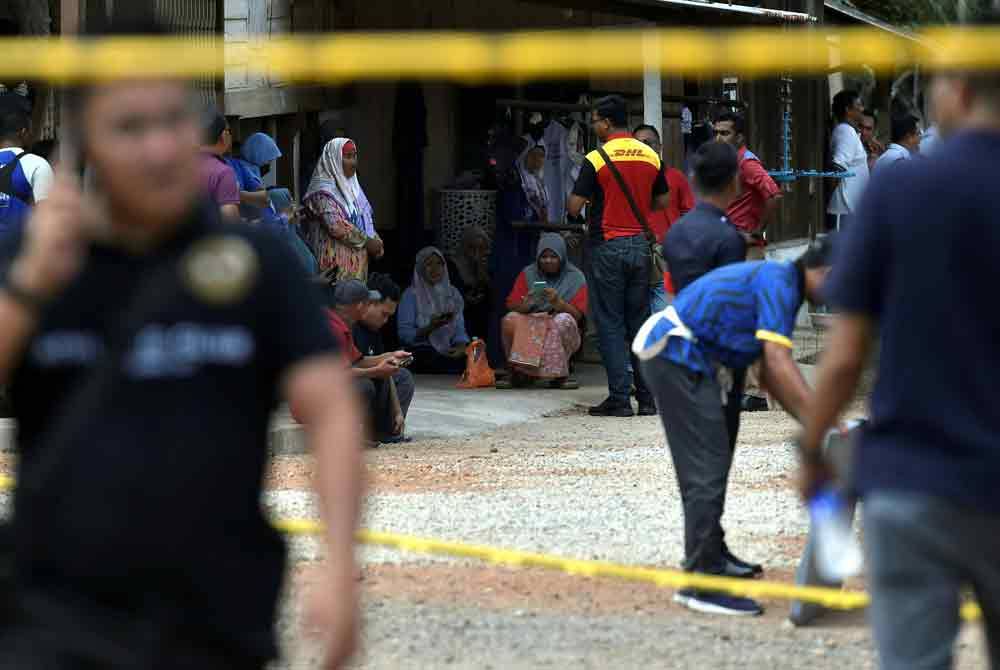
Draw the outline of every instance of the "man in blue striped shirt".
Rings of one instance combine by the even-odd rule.
[[[762,378],[766,387],[795,418],[802,416],[811,393],[792,355],[792,338],[797,314],[805,299],[822,304],[821,288],[830,269],[831,243],[828,238],[816,242],[794,264],[759,261],[727,265],[706,274],[681,291],[672,306],[648,319],[632,344],[656,400],[675,467],[684,509],[686,571],[725,575],[727,562],[721,522],[729,472],[737,436],[727,423],[726,406],[732,402],[732,386],[749,365],[762,358]],[[758,615],[764,610],[753,600],[683,589],[674,600],[696,611],[734,615]]]

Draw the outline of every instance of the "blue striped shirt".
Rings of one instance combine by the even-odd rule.
[[[762,355],[764,341],[771,341],[791,348],[796,318],[804,297],[802,278],[795,264],[763,261],[732,264],[716,269],[692,283],[677,296],[674,306],[681,320],[692,332],[695,342],[672,336],[660,356],[700,373],[711,374],[715,364],[738,369],[747,368]],[[673,327],[664,317],[650,335],[650,342]]]

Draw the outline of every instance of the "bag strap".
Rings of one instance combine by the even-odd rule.
[[[14,156],[14,158],[2,166],[0,166],[0,193],[5,193],[14,197],[21,197],[13,191],[13,175],[14,171],[19,164],[21,159],[31,152],[22,152]]]
[[[626,199],[634,216],[643,229],[647,238],[652,242],[656,242],[655,237],[637,204],[631,191],[617,167],[602,147],[598,147],[597,151],[604,161]]]

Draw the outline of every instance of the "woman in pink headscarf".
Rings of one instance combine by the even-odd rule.
[[[357,174],[358,151],[355,142],[346,138],[336,138],[327,143],[316,167],[303,201],[305,209],[305,229],[307,240],[318,262],[320,271],[334,281],[353,279],[367,282],[369,260],[381,258],[384,253],[383,242],[375,230],[372,208],[360,184]]]

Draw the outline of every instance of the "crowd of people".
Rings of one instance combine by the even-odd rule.
[[[370,267],[387,253],[359,177],[357,143],[343,135],[325,141],[301,203],[264,181],[281,148],[263,132],[235,144],[226,118],[215,109],[197,113],[185,82],[156,79],[84,86],[70,108],[98,197],[81,185],[72,155],[57,176],[45,159],[27,152],[31,112],[15,94],[0,95],[0,381],[10,385],[18,427],[16,516],[0,538],[11,558],[0,615],[0,655],[13,667],[262,667],[277,654],[272,625],[285,562],[280,540],[260,511],[268,419],[282,396],[309,434],[327,537],[326,579],[316,598],[316,620],[328,634],[328,667],[337,667],[353,650],[358,606],[353,536],[359,510],[361,445],[403,442],[417,374],[460,373],[470,345],[495,320],[507,374],[497,386],[574,389],[573,362],[591,323],[606,371],[608,398],[588,412],[601,417],[660,416],[682,495],[686,571],[749,579],[763,575],[764,566],[736,556],[726,544],[721,522],[742,412],[774,400],[803,424],[801,490],[807,498],[833,480],[820,445],[849,402],[880,327],[881,352],[870,427],[860,444],[853,488],[865,498],[875,633],[883,668],[948,667],[962,593],[971,584],[985,616],[993,662],[1000,663],[1000,554],[996,378],[998,317],[991,308],[1000,250],[993,168],[1000,145],[1000,83],[992,72],[949,72],[934,80],[934,158],[911,161],[926,140],[915,117],[893,118],[888,148],[875,141],[873,119],[854,90],[834,96],[830,160],[843,173],[827,209],[835,236],[819,236],[794,263],[764,261],[765,230],[783,195],[747,142],[745,117],[729,110],[714,119],[715,138],[689,154],[690,176],[663,165],[661,137],[651,125],[629,130],[626,100],[614,95],[595,101],[589,122],[601,145],[584,156],[564,209],[570,218],[587,217],[586,269],[573,264],[565,235],[546,232],[529,249],[523,237],[469,227],[456,250],[420,249],[406,290]],[[500,205],[535,223],[547,223],[553,207],[544,182],[545,147],[528,141],[514,164]],[[812,390],[792,355],[797,315],[805,301],[842,310]],[[686,588],[674,600],[698,612],[759,615],[763,607],[752,599]],[[157,27],[128,25],[117,34],[157,33]]]

